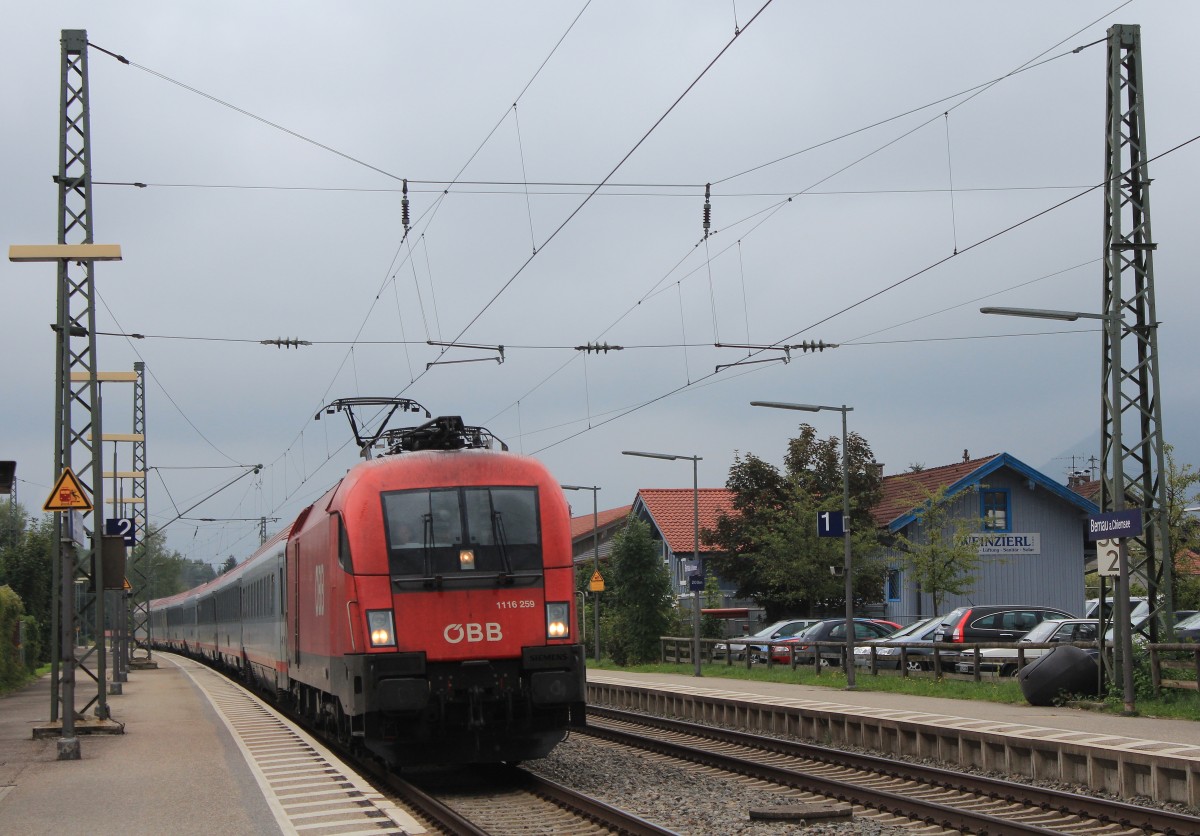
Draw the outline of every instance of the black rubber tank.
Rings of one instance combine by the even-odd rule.
[[[1065,644],[1038,658],[1018,672],[1018,676],[1023,694],[1029,703],[1036,706],[1051,706],[1065,694],[1074,695],[1096,695],[1098,686],[1098,669],[1095,657],[1086,650]]]

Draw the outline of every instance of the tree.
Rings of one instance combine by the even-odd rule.
[[[944,486],[913,501],[913,507],[918,509],[915,536],[897,535],[894,545],[902,554],[914,580],[922,591],[932,595],[934,613],[941,612],[945,594],[965,594],[973,588],[980,562],[979,547],[970,536],[979,531],[983,521],[975,513],[963,513],[955,506],[975,500],[976,489],[973,485],[950,495]]]
[[[713,560],[721,576],[738,584],[738,597],[751,597],[765,608],[768,619],[844,610],[844,580],[835,574],[844,564],[842,539],[817,537],[816,516],[823,511],[843,509],[843,470],[838,437],[818,440],[814,427],[801,423],[799,436],[788,441],[784,473],[753,454],[737,455],[725,485],[733,492],[736,515],[722,516],[713,532],[706,532],[705,542],[719,546],[726,556]],[[878,540],[869,510],[880,500],[881,480],[870,447],[860,435],[848,435],[852,546],[855,606],[879,600],[882,595],[882,566],[877,558]]]
[[[234,569],[237,565],[237,560],[233,555],[229,555],[225,561],[221,565],[218,571],[218,574],[224,574]]]
[[[722,603],[723,595],[716,576],[709,573],[706,579],[703,594],[703,608],[708,609],[719,608]],[[711,615],[705,614],[701,620],[701,638],[717,639],[725,637],[724,620]]]
[[[1200,471],[1189,465],[1180,465],[1175,461],[1172,445],[1166,444],[1164,448],[1166,467],[1165,475],[1169,548],[1174,556],[1173,589],[1172,599],[1176,609],[1200,609],[1200,582],[1194,554],[1200,551],[1200,522],[1194,514],[1184,509],[1200,505],[1200,495],[1194,487],[1200,482]]]
[[[18,535],[14,541],[0,549],[0,585],[8,585],[22,602],[24,613],[34,620],[38,647],[42,649],[43,655],[48,654],[51,645],[53,560],[58,556],[53,543],[53,518],[45,517],[35,520],[26,517],[21,506],[17,505],[9,519]]]
[[[651,538],[648,523],[631,518],[629,522],[615,538],[610,560],[611,592],[606,598],[609,633],[607,645],[614,661],[619,665],[639,664],[659,660],[659,637],[666,635],[672,622],[673,599],[669,575]]]

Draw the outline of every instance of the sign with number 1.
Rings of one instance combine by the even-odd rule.
[[[819,537],[842,537],[846,533],[845,524],[842,511],[827,511],[818,513],[817,517]]]

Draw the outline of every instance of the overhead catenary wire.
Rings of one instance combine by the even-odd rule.
[[[893,290],[968,252],[988,243],[1060,208],[1097,189],[1105,187],[1108,181],[1102,181],[1094,186],[1023,219],[977,241],[958,252],[943,258],[827,316],[771,344],[777,346]],[[671,389],[643,402],[628,408],[595,425],[567,436],[533,451],[535,455],[574,439],[587,432],[632,414],[724,373],[726,369],[748,365],[747,360],[761,353],[761,349],[740,362],[729,364],[686,384]],[[1200,139],[1199,134],[1145,161],[1146,165],[1181,149]],[[1129,172],[1120,172],[1115,177],[1127,176]]]
[[[355,344],[369,344],[371,342],[363,341]],[[747,325],[746,323],[746,328],[749,334],[749,320]],[[553,348],[551,347],[537,347],[540,348]],[[734,7],[734,12],[736,12],[736,7]],[[740,254],[740,248],[739,250],[739,256]],[[410,374],[409,377],[413,377]],[[590,407],[589,412],[590,414]],[[748,340],[749,343],[749,337]]]

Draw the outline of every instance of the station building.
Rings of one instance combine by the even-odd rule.
[[[948,496],[961,495],[952,505],[953,513],[978,517],[980,564],[971,592],[943,597],[942,612],[970,603],[1006,603],[1054,606],[1079,615],[1085,601],[1084,574],[1089,555],[1094,560],[1094,549],[1086,537],[1086,517],[1099,511],[1092,499],[1046,476],[1006,452],[972,459],[964,450],[963,460],[954,464],[882,477],[882,501],[871,511],[885,541],[899,533],[914,541],[921,539],[919,509],[926,496],[944,487]],[[688,575],[698,571],[717,576],[725,593],[724,609],[749,613],[750,628],[761,609],[752,601],[735,599],[733,586],[719,579],[719,547],[701,542],[697,554],[694,547],[694,498],[692,489],[640,489],[629,513],[649,523],[680,599],[688,596]],[[906,623],[934,613],[931,595],[919,589],[899,552],[887,549],[885,556],[888,568],[881,580],[880,602],[864,614]],[[732,492],[724,488],[699,489],[699,529],[714,529],[720,516],[735,513]],[[590,543],[590,516],[581,544]]]

